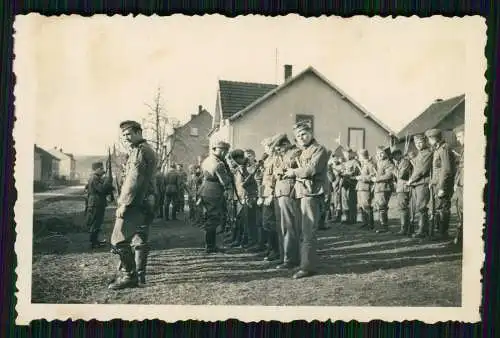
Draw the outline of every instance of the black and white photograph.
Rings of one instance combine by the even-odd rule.
[[[400,18],[336,17],[304,18],[297,15],[278,17],[251,16],[232,18],[221,16],[46,16],[32,14],[15,18],[15,175],[18,198],[15,208],[16,230],[18,321],[25,324],[34,319],[108,319],[221,320],[236,318],[244,320],[365,320],[479,321],[483,251],[481,235],[485,217],[483,206],[485,137],[483,131],[486,96],[484,88],[486,25],[479,17],[449,18]]]

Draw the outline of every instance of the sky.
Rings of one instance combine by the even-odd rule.
[[[361,17],[346,19],[331,17],[308,19],[293,15],[277,18],[254,16],[227,18],[218,15],[199,17],[176,16],[166,17],[96,16],[89,18],[70,16],[46,18],[34,15],[17,27],[18,38],[30,42],[30,52],[19,47],[15,52],[31,60],[33,67],[24,80],[32,82],[35,114],[35,142],[44,147],[58,147],[77,156],[103,154],[118,138],[120,121],[128,119],[142,120],[149,110],[144,103],[152,104],[156,91],[160,88],[167,114],[185,122],[201,106],[214,113],[218,79],[281,84],[283,80],[283,64],[292,64],[294,75],[311,65],[396,132],[400,130],[437,98],[448,98],[466,92],[467,25],[461,25],[460,20],[403,18],[397,19],[372,19]]]

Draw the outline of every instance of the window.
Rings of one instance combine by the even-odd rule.
[[[364,128],[348,128],[348,146],[354,150],[357,151],[361,149],[365,148],[365,132]]]
[[[311,129],[314,133],[314,115],[296,115],[296,123],[303,121],[308,121],[311,127]]]
[[[198,128],[192,127],[190,133],[191,136],[198,136]]]

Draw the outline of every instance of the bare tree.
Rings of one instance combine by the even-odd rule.
[[[142,121],[143,131],[144,138],[153,146],[157,156],[159,167],[160,165],[163,171],[168,165],[170,161],[170,156],[177,140],[176,130],[180,125],[180,121],[177,119],[168,115],[163,102],[160,88],[158,88],[153,104],[144,103],[149,108],[149,112]]]

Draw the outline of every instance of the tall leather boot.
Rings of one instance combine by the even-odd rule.
[[[149,251],[149,249],[145,246],[141,247],[137,247],[135,250],[135,262],[137,271],[138,279],[138,283],[141,284],[145,284],[146,282],[146,277],[145,279],[146,271],[147,259]]]
[[[334,222],[336,223],[340,223],[342,219],[342,211],[340,210],[335,210],[335,217]]]
[[[215,243],[213,240],[212,233],[214,231],[210,229],[206,229],[205,232],[205,248],[207,253],[210,252],[214,252],[215,248]]]
[[[400,235],[407,235],[409,231],[409,213],[405,211],[402,211],[400,215],[400,231],[397,233]]]
[[[461,223],[459,222],[457,226],[456,233],[453,242],[453,244],[457,245],[461,245],[462,244],[463,232],[463,227]]]
[[[441,216],[439,212],[435,212],[432,217],[432,221],[429,225],[429,238],[432,239],[436,239],[438,236],[435,235],[440,234],[441,230],[442,224]]]
[[[424,213],[419,213],[418,221],[418,225],[417,232],[411,237],[418,238],[424,238],[426,237],[429,230],[429,218],[427,212],[422,212]]]
[[[367,211],[368,223],[368,228],[369,230],[373,230],[374,228],[374,218],[373,211],[371,208]]]
[[[388,220],[387,211],[385,210],[379,210],[379,220],[380,226],[378,230],[377,229],[377,233],[383,233],[388,232]]]
[[[450,213],[446,211],[443,211],[441,214],[441,222],[440,233],[440,237],[444,240],[448,239],[449,235],[448,230],[449,232]]]
[[[269,237],[270,251],[269,255],[264,258],[264,260],[269,261],[269,262],[279,260],[280,258],[279,242],[278,235],[276,231],[270,231],[269,233]]]
[[[110,289],[116,290],[135,287],[138,285],[138,280],[137,276],[135,258],[131,248],[128,244],[126,245],[121,245],[113,247],[113,252],[119,255],[121,262],[120,266],[119,275],[108,287]]]
[[[350,212],[344,210],[342,213],[341,223],[344,224],[350,224]]]
[[[360,211],[362,223],[360,227],[362,229],[367,229],[369,225],[368,220],[368,213],[366,211],[362,210]]]

